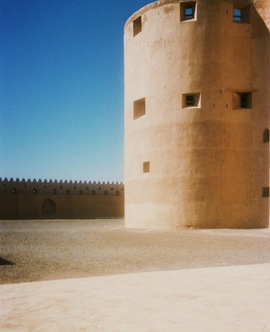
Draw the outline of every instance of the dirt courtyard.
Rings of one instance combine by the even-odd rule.
[[[123,220],[105,220],[45,220],[23,221],[0,221],[1,252],[0,257],[0,284],[59,279],[77,278],[141,272],[196,269],[197,268],[270,263],[270,229],[242,230],[175,230],[157,231],[125,229]]]

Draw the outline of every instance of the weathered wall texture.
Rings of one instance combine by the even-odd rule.
[[[116,218],[124,216],[124,184],[86,182],[48,181],[15,180],[0,179],[0,219],[17,219],[62,218]]]
[[[237,228],[269,227],[269,164],[270,50],[269,30],[249,0],[234,1],[230,0],[208,0],[186,1],[164,0],[150,4],[137,12],[126,23],[124,36],[125,48],[125,205],[126,227],[161,228],[168,227]],[[185,5],[190,8],[190,3],[194,4],[194,18],[185,19]],[[234,8],[241,8],[243,15],[240,23],[235,13]],[[269,13],[269,1],[256,1],[268,6],[263,11]]]
[[[270,1],[268,0],[252,0],[253,3],[257,11],[264,21],[267,26],[270,32]]]

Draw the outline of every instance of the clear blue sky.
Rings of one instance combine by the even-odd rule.
[[[17,178],[100,181],[124,181],[124,82],[123,59],[123,30],[125,22],[134,12],[150,2],[145,0],[0,0],[0,177]]]

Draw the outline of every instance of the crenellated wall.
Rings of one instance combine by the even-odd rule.
[[[124,187],[123,183],[97,182],[68,181],[36,180],[15,179],[0,178],[0,219],[13,219],[58,218],[118,218],[124,216]]]

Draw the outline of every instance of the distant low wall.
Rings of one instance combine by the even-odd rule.
[[[50,218],[54,219],[69,218],[119,218],[124,217],[124,187],[123,183],[77,182],[60,181],[24,180],[0,179],[0,219],[45,219]]]

